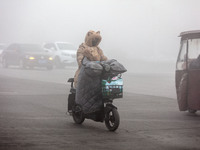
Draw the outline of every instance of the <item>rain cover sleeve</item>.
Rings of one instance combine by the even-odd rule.
[[[98,111],[102,108],[103,104],[101,96],[101,76],[103,68],[100,64],[99,62],[94,61],[90,61],[85,57],[83,60],[82,64],[78,78],[77,86],[76,91],[76,100],[75,98],[76,103],[81,105],[82,107],[82,109],[85,114],[90,113],[97,111]]]

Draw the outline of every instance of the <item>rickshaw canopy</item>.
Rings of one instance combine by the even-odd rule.
[[[189,31],[181,32],[179,36],[179,38],[180,36],[182,40],[189,39],[200,38],[200,30],[191,30],[193,31]]]

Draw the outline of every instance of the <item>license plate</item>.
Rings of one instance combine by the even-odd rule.
[[[38,63],[42,64],[46,63],[46,60],[39,60]]]

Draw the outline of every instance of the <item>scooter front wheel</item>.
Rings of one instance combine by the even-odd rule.
[[[72,110],[72,115],[74,122],[78,124],[82,124],[83,123],[85,119],[84,115],[81,110],[81,107],[78,105],[77,104],[74,108],[73,112]]]
[[[120,119],[119,114],[116,108],[113,108],[111,109],[107,112],[106,112],[105,116],[106,114],[105,119],[105,124],[109,131],[114,131],[118,128],[120,121]]]

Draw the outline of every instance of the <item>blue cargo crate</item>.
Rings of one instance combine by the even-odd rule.
[[[110,81],[106,80],[102,80],[102,92],[103,98],[122,98],[123,96],[123,82],[122,78],[117,77],[113,77]]]

